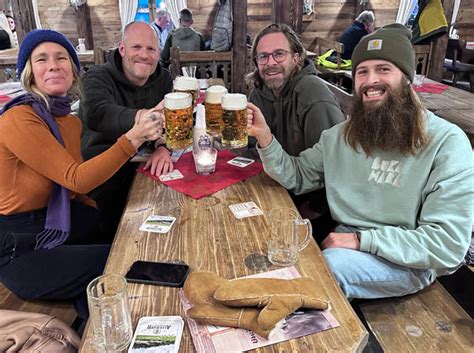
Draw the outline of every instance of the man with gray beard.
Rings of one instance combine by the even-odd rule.
[[[415,72],[415,58],[410,31],[400,24],[392,24],[364,37],[355,49],[352,58],[355,95],[350,119],[322,133],[319,142],[296,157],[289,156],[273,136],[261,112],[255,105],[249,104],[249,133],[257,138],[259,153],[267,173],[288,189],[298,194],[308,192],[325,186],[332,216],[339,225],[322,241],[323,254],[330,269],[348,298],[378,298],[405,295],[419,291],[433,282],[436,277],[454,272],[461,264],[470,242],[473,205],[474,166],[471,147],[466,135],[457,127],[424,109],[410,85]]]

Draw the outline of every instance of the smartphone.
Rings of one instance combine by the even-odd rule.
[[[189,266],[185,264],[161,262],[135,261],[125,276],[128,282],[141,283],[165,286],[178,287],[182,287],[189,271]]]

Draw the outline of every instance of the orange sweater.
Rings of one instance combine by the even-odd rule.
[[[92,159],[84,162],[81,155],[80,140],[82,125],[80,119],[72,115],[55,118],[66,146],[64,147],[58,142],[50,131],[46,123],[27,105],[23,105],[12,108],[0,117],[0,214],[5,215],[39,209],[47,206],[53,181],[65,187],[71,191],[71,198],[83,198],[80,194],[85,194],[106,181],[136,152],[134,147],[123,134],[110,149]]]

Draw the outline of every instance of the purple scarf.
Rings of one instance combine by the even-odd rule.
[[[65,242],[70,233],[70,203],[69,190],[53,181],[52,191],[49,198],[44,229],[36,236],[36,245],[35,249],[51,249]],[[63,116],[71,113],[71,99],[68,97],[49,97],[50,110],[48,110],[44,102],[31,94],[26,94],[15,98],[6,104],[0,114],[2,114],[12,107],[25,104],[30,105],[39,117],[47,124],[55,138],[64,146],[64,141],[60,132],[59,127],[53,116]]]

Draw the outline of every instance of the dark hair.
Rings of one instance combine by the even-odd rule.
[[[246,77],[247,83],[256,87],[260,87],[263,85],[263,81],[259,73],[257,61],[256,62],[257,48],[259,41],[266,35],[272,33],[281,33],[285,36],[288,41],[289,47],[292,54],[299,53],[299,61],[297,67],[300,69],[303,65],[304,61],[306,57],[306,52],[302,42],[299,37],[296,33],[292,28],[285,24],[272,23],[266,27],[261,30],[256,36],[252,46],[251,58],[255,66],[254,72],[249,73]]]
[[[179,13],[179,19],[182,21],[187,23],[191,23],[193,20],[193,16],[191,10],[184,8]]]

